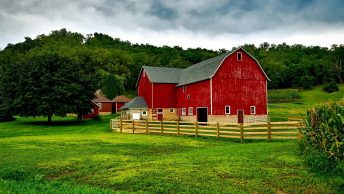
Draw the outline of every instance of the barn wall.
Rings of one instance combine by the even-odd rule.
[[[193,115],[197,115],[197,107],[207,107],[208,109],[208,114],[210,114],[210,81],[208,80],[204,80],[206,81],[203,81],[187,85],[186,86],[186,90],[184,94],[183,89],[183,87],[178,87],[177,90],[177,99],[178,115],[181,116],[181,108],[186,108],[187,110],[187,117],[189,114],[188,109],[189,107],[193,107]],[[190,94],[190,99],[186,99],[188,94]]]
[[[113,106],[116,108],[116,112],[119,112],[121,107],[124,106],[125,103],[123,102],[115,102],[117,103],[113,103]],[[116,106],[116,104],[117,104],[117,105]]]
[[[103,113],[107,114],[110,113],[111,115],[112,111],[112,102],[102,102],[102,104],[101,102],[102,106],[99,110],[100,115],[101,114],[105,114]]]
[[[228,57],[227,57],[212,79],[213,101],[213,115],[221,115],[225,114],[225,106],[228,105],[231,107],[231,115],[236,115],[238,109],[244,109],[244,115],[250,115],[250,106],[256,106],[256,115],[263,115],[267,114],[266,78],[256,61],[243,51],[239,50]],[[237,61],[237,52],[242,52],[242,61]]]
[[[154,94],[153,103],[153,107],[156,108],[176,108],[177,104],[176,93],[177,93],[176,84],[172,84],[154,83],[153,86],[153,96]]]
[[[142,71],[140,77],[139,76],[138,91],[138,96],[140,96],[144,98],[149,108],[150,107],[151,109],[152,105],[152,84],[149,79],[147,75],[144,75],[144,73],[146,72]]]

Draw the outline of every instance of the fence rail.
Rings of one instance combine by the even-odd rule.
[[[276,139],[301,139],[301,135],[300,128],[302,124],[301,121],[275,122],[259,123],[250,123],[246,124],[230,123],[201,122],[170,121],[155,121],[135,120],[110,119],[110,127],[111,131],[117,131],[121,133],[129,133],[162,134],[170,134],[179,136],[182,135],[186,135],[198,137],[199,136],[206,136],[220,138],[227,138],[240,139],[241,143],[246,139],[265,139],[269,141]]]

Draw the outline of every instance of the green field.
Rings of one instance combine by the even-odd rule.
[[[154,193],[296,193],[339,193],[343,178],[332,178],[312,172],[305,166],[299,154],[297,141],[284,141],[268,143],[264,142],[253,142],[241,144],[237,142],[226,140],[218,141],[214,138],[203,138],[129,134],[109,133],[108,117],[99,122],[91,120],[82,122],[75,121],[74,118],[54,118],[56,123],[52,126],[45,125],[46,118],[18,118],[15,122],[0,123],[0,193],[103,193],[112,192],[129,193],[133,192]]]
[[[71,117],[63,118],[54,117],[54,125],[46,125],[46,118],[19,118],[13,122],[0,123],[0,193],[130,193],[134,192],[149,193],[339,193],[343,192],[344,182],[344,177],[325,175],[312,171],[305,165],[302,157],[299,152],[297,141],[276,141],[269,143],[262,141],[253,141],[241,144],[233,140],[222,139],[218,141],[214,138],[203,138],[111,133],[109,129],[109,116],[99,121],[91,120],[80,122]],[[344,85],[340,86],[341,91],[330,94],[322,92],[320,87],[310,91],[300,92],[301,98],[297,102],[270,104],[269,109],[272,120],[285,120],[289,117],[304,115],[307,109],[316,104],[331,100],[343,98]]]
[[[269,103],[268,109],[271,121],[284,121],[288,120],[288,117],[302,117],[306,114],[307,110],[316,105],[324,103],[331,101],[336,101],[340,99],[344,98],[344,83],[339,86],[339,91],[331,93],[324,92],[320,86],[316,87],[311,90],[302,91],[299,93],[302,99],[298,99],[294,102],[282,103]],[[275,90],[269,90],[268,93],[269,95],[273,95],[274,92],[278,92],[282,90],[273,91]]]

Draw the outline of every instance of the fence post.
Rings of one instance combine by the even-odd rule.
[[[148,133],[148,120],[146,120],[145,123],[146,133]]]
[[[177,136],[181,135],[180,134],[180,132],[179,121],[177,121]]]
[[[271,142],[271,126],[270,119],[267,124],[268,126],[267,125],[268,131],[268,142]]]
[[[195,122],[195,136],[197,139],[198,133],[198,122]]]
[[[120,133],[122,133],[122,118],[120,118]]]
[[[217,121],[217,138],[218,140],[220,136],[219,127],[219,123]]]
[[[160,122],[161,134],[163,134],[163,121],[161,120]]]
[[[297,129],[298,131],[298,139],[300,142],[302,138],[301,127],[301,121],[299,121]]]
[[[243,132],[244,134],[243,127],[243,123],[240,123],[240,139],[242,144],[244,140],[244,135]]]
[[[135,127],[135,122],[136,121],[132,120],[132,132],[134,135]]]

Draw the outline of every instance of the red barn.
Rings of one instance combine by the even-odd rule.
[[[120,108],[126,104],[124,103],[127,103],[131,101],[131,99],[123,95],[121,95],[116,97],[112,100],[113,104],[112,111],[114,113],[120,111]]]
[[[104,96],[98,91],[97,91],[95,95],[97,97],[92,100],[98,107],[98,110],[100,115],[107,115],[112,113],[112,101],[108,99]]]
[[[143,66],[140,73],[137,84],[138,92],[138,96],[143,97],[148,106],[148,118],[151,120],[177,120],[200,121],[211,121],[232,122],[237,121],[254,122],[258,120],[262,121],[266,121],[268,112],[267,109],[267,82],[269,79],[257,60],[243,49],[240,48],[231,53],[226,53],[193,65],[185,69],[175,68],[159,67]]]

